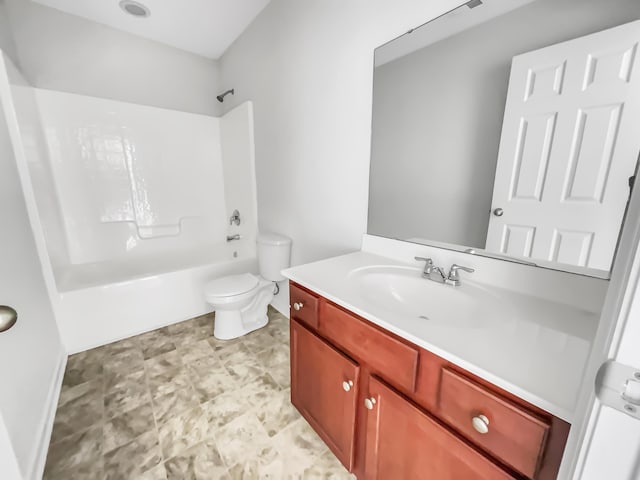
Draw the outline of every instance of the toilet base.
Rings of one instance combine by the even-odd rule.
[[[224,340],[228,340],[240,337],[267,325],[268,321],[267,311],[269,303],[273,300],[274,296],[273,283],[264,280],[260,289],[250,303],[250,304],[241,309],[227,309],[219,306],[215,310],[214,331],[214,335],[217,339]]]
[[[215,311],[214,335],[217,339],[224,340],[231,340],[245,335],[251,332],[267,325],[268,319],[266,313],[253,321],[243,322],[243,316],[241,311]]]

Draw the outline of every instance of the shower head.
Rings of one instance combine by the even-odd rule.
[[[234,89],[230,89],[221,94],[216,97],[218,101],[222,103],[224,101],[224,97],[229,94],[234,94]]]

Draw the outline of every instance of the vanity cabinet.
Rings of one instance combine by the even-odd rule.
[[[383,382],[374,377],[369,380],[368,397],[366,398],[367,420],[366,425],[365,472],[364,478],[370,480],[405,479],[428,479],[449,480],[467,479],[490,480],[511,479],[515,478],[463,441],[431,416],[404,398]]]
[[[513,479],[551,480],[556,479],[569,431],[569,424],[412,343],[365,320],[303,287],[291,282],[291,401],[344,465],[361,480],[463,479],[468,480]]]
[[[344,465],[350,470],[353,468],[354,454],[354,436],[356,421],[356,406],[359,382],[359,368],[357,364],[306,329],[294,320],[291,324],[291,398],[293,403]]]
[[[511,403],[502,397],[475,383],[453,370],[445,368],[442,372],[439,394],[439,413],[441,418],[496,457],[508,463],[529,477],[535,477],[540,463],[540,456],[544,451],[551,426],[546,420]],[[486,429],[486,433],[481,433]]]

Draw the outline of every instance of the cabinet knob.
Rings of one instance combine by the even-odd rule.
[[[489,432],[489,419],[484,415],[480,414],[472,418],[472,426],[477,432],[481,434],[485,434]]]
[[[347,381],[343,381],[342,386],[343,390],[347,392],[349,392],[353,386],[353,381],[349,380]]]
[[[298,311],[302,309],[304,305],[303,304],[302,302],[295,302],[293,305],[294,310]]]
[[[365,406],[368,410],[372,410],[373,408],[376,403],[376,399],[373,397],[369,398],[367,398],[364,400],[364,404]]]

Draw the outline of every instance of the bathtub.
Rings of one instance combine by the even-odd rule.
[[[75,353],[207,313],[211,310],[204,300],[203,287],[207,280],[234,273],[257,272],[256,248],[257,222],[252,102],[245,102],[218,118],[119,101],[33,88],[18,82],[11,85],[19,134],[12,140],[15,149],[22,150],[31,184],[24,193],[38,207],[32,223],[46,246],[42,263],[62,340],[69,354]],[[229,223],[234,211],[240,211],[241,223]],[[242,235],[242,240],[226,242],[228,235]]]
[[[153,257],[54,267],[54,271],[59,297],[56,308],[59,327],[67,349],[70,354],[82,351],[211,312],[211,307],[204,301],[203,286],[210,279],[230,274],[257,271],[255,239],[242,239],[228,244]]]

